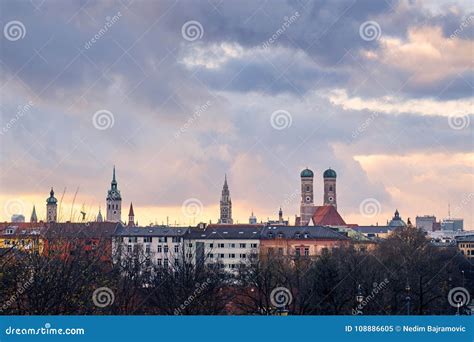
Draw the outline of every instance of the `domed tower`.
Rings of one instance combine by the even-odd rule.
[[[301,218],[300,225],[307,225],[310,221],[314,212],[314,199],[313,186],[314,172],[307,168],[300,173],[301,179],[301,194],[300,217]]]
[[[118,189],[117,184],[115,173],[115,166],[113,169],[113,177],[110,190],[108,190],[106,201],[107,208],[106,217],[106,221],[113,222],[121,222],[121,195]]]
[[[57,200],[54,196],[54,191],[51,187],[50,196],[46,201],[47,203],[46,211],[47,215],[47,222],[56,222],[57,220]]]
[[[336,178],[337,176],[335,171],[330,168],[323,172],[324,186],[324,195],[323,204],[326,205],[331,205],[337,208],[336,185]]]

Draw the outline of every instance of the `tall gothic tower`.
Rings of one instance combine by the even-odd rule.
[[[47,222],[56,222],[57,220],[57,200],[54,196],[54,191],[51,187],[50,196],[46,201],[47,203],[46,209],[47,219],[46,217]]]
[[[107,211],[106,216],[106,221],[113,222],[121,222],[121,196],[120,192],[117,187],[117,183],[115,173],[115,165],[113,171],[113,177],[110,190],[108,192],[106,200]]]
[[[336,178],[337,176],[335,171],[330,168],[323,173],[324,183],[324,197],[323,201],[324,205],[331,205],[337,208],[336,187]]]
[[[223,186],[221,198],[220,203],[220,218],[218,222],[218,223],[225,224],[231,224],[233,223],[232,216],[232,204],[226,176],[225,177],[225,181]]]
[[[314,199],[313,186],[314,172],[307,168],[300,173],[301,179],[301,194],[300,217],[300,225],[307,225],[310,221],[314,213]]]

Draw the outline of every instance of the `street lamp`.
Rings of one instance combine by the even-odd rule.
[[[407,315],[410,315],[410,305],[411,299],[410,294],[411,288],[409,284],[408,280],[407,278],[406,288],[405,286],[406,295],[406,299],[405,297],[407,308]]]

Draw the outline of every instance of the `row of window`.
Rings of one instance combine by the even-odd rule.
[[[247,243],[238,243],[240,244],[232,243],[228,243],[227,246],[229,248],[237,248],[237,245],[239,246],[238,248],[247,248]],[[217,248],[225,248],[226,243],[217,243]],[[258,244],[254,243],[251,243],[250,246],[252,248],[258,248]],[[209,243],[208,246],[210,248],[214,248],[214,243]],[[192,243],[190,243],[189,246],[192,247]]]
[[[298,256],[304,255],[305,256],[309,256],[309,247],[297,247],[299,248],[295,248],[295,255]],[[268,255],[274,255],[275,253],[275,248],[270,247],[267,249]],[[277,251],[278,255],[284,255],[284,248],[278,248]]]
[[[474,243],[461,243],[459,244],[460,248],[474,248]]]
[[[225,258],[226,256],[227,255],[223,253],[213,254],[215,253],[211,253],[207,255],[210,259],[217,258]],[[246,259],[248,254],[242,253],[238,255],[240,259]],[[236,254],[232,253],[228,253],[230,254],[227,254],[228,258],[234,259],[236,258]]]
[[[124,242],[133,243],[137,243],[138,241],[138,237],[123,237],[122,241]],[[167,243],[168,241],[168,237],[156,237],[157,241],[160,243]],[[176,243],[178,243],[182,242],[182,238],[180,237],[171,237],[171,242]],[[146,237],[143,237],[143,243],[149,243],[153,242],[153,237],[148,237],[150,236]]]
[[[167,245],[158,245],[157,248],[157,253],[168,253],[169,251],[169,246]],[[130,252],[134,251],[138,251],[138,245],[127,245],[127,251]],[[145,253],[149,254],[150,252],[151,254],[151,246],[149,245],[145,245]],[[174,253],[179,253],[180,249],[180,247],[179,245],[175,245],[174,248]]]
[[[305,239],[309,238],[309,234],[308,233],[304,233],[302,234],[297,232],[294,238],[297,239],[305,238]],[[281,232],[279,232],[276,236],[278,238],[283,238],[285,237],[283,233]],[[274,233],[272,232],[270,232],[267,234],[268,238],[273,238],[275,236]]]

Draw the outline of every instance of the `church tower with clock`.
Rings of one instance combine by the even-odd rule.
[[[300,173],[301,179],[301,193],[300,216],[300,225],[307,225],[310,221],[314,213],[315,208],[314,205],[314,201],[313,184],[314,174],[312,170],[306,168]]]
[[[115,173],[115,165],[113,171],[113,178],[111,183],[111,187],[108,191],[106,201],[107,212],[106,213],[106,221],[113,222],[121,222],[121,195],[118,189],[117,184]]]
[[[232,213],[232,204],[226,176],[225,177],[225,181],[223,186],[221,198],[220,203],[220,218],[217,223],[224,224],[233,224]]]
[[[335,207],[337,209],[336,186],[336,178],[337,176],[335,171],[330,168],[323,173],[324,185],[324,196],[323,201],[324,205],[331,205]]]

